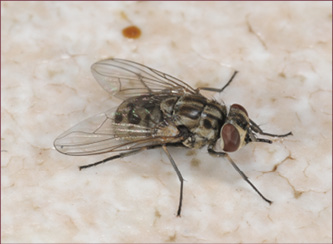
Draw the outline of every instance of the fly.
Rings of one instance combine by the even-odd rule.
[[[263,196],[259,190],[254,186],[245,174],[241,171],[228,154],[236,151],[250,142],[256,142],[273,143],[269,139],[257,137],[261,135],[271,137],[285,137],[293,134],[291,132],[280,135],[263,132],[257,124],[249,118],[248,114],[244,107],[238,104],[232,104],[228,110],[224,103],[209,99],[203,96],[199,91],[204,90],[221,93],[232,81],[237,73],[236,70],[225,86],[220,89],[216,88],[202,87],[195,89],[177,78],[135,62],[119,59],[106,59],[93,64],[91,68],[93,76],[107,92],[123,100],[119,106],[81,122],[55,139],[54,145],[57,150],[64,154],[78,156],[117,152],[117,154],[98,162],[78,167],[80,170],[101,164],[118,158],[122,158],[149,149],[162,148],[175,170],[180,182],[180,193],[177,216],[181,215],[184,179],[175,162],[168,150],[168,146],[180,146],[188,148],[200,148],[207,146],[209,154],[219,157],[225,157],[248,184],[259,194],[262,199],[271,204],[270,200]]]

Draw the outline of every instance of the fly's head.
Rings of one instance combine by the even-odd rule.
[[[226,152],[234,152],[238,150],[250,142],[258,141],[262,142],[271,143],[271,141],[266,139],[257,138],[254,133],[259,132],[257,127],[251,124],[254,123],[250,119],[246,110],[244,107],[238,104],[233,104],[231,106],[225,122],[222,127],[220,132],[221,144],[221,149]]]

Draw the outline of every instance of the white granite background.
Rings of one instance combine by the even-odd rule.
[[[1,2],[1,177],[1,242],[263,242],[332,242],[332,2]],[[181,78],[193,86],[204,85],[219,87],[229,78],[225,70],[238,69],[239,73],[230,87],[216,98],[230,104],[235,102],[245,105],[252,119],[268,132],[277,133],[293,132],[294,136],[271,144],[251,144],[231,156],[264,194],[275,202],[270,207],[243,181],[226,160],[209,157],[205,149],[194,151],[170,149],[186,181],[182,217],[176,218],[179,182],[165,155],[160,150],[150,151],[80,172],[76,166],[94,162],[107,156],[69,157],[56,152],[52,144],[56,136],[83,119],[117,105],[120,101],[110,97],[94,80],[90,72],[90,65],[96,61],[108,57],[124,58],[140,62]],[[139,39],[131,40],[122,36],[122,29],[133,23],[143,31]]]

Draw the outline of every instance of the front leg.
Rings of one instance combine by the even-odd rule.
[[[291,133],[293,132],[291,132],[284,134],[273,134],[264,132],[254,121],[250,119],[250,126],[251,130],[259,134],[268,136],[273,137],[286,137],[294,134]]]
[[[270,204],[272,203],[272,201],[263,196],[261,192],[257,189],[245,174],[234,162],[229,156],[227,153],[223,152],[217,152],[213,149],[213,145],[210,145],[208,148],[208,153],[213,156],[220,157],[226,157],[231,164],[235,169],[242,177],[262,198],[263,199]]]

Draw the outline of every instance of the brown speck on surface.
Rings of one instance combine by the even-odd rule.
[[[174,235],[168,237],[170,238],[166,241],[169,242],[175,242],[176,240],[176,232]]]
[[[140,37],[141,35],[141,30],[136,26],[130,26],[128,27],[127,27],[122,30],[123,36],[128,37],[126,38],[136,39]]]
[[[122,18],[128,21],[128,18],[125,12],[123,11],[121,11],[120,14]]]
[[[283,78],[286,78],[286,74],[284,72],[280,72],[278,75]]]
[[[296,199],[300,197],[300,196],[305,192],[301,191],[294,190],[294,196]]]
[[[200,164],[200,160],[196,159],[197,158],[192,158],[191,162],[190,162],[192,167],[198,167]]]
[[[271,100],[271,103],[275,103],[277,100],[277,99],[273,97],[269,100]]]
[[[156,218],[160,218],[161,216],[160,212],[157,210],[155,210],[155,216]]]

